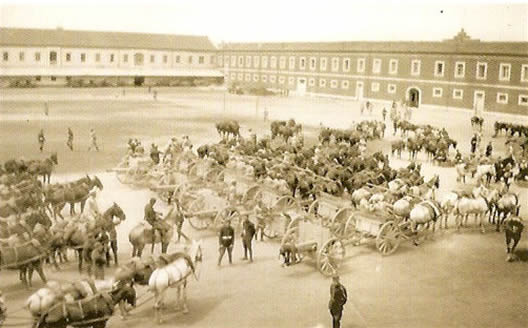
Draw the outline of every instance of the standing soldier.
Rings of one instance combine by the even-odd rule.
[[[69,147],[72,152],[73,150],[73,132],[69,126],[68,128],[68,138],[67,143],[66,143],[68,147]]]
[[[252,242],[254,237],[256,233],[255,225],[249,220],[248,215],[245,215],[245,217],[243,223],[243,227],[241,235],[243,244],[244,251],[244,255],[243,260],[248,260],[248,251],[249,253],[249,262],[253,262],[252,246]]]
[[[384,107],[382,111],[383,122],[385,122],[386,118],[387,112],[386,108]]]
[[[4,321],[5,321],[7,313],[7,308],[3,295],[3,293],[0,289],[0,327],[2,326]]]
[[[49,114],[49,108],[47,100],[44,104],[44,112],[45,116],[48,116]]]
[[[169,209],[166,215],[166,220],[175,217],[174,221],[177,229],[178,237],[178,241],[179,243],[182,235],[182,230],[183,224],[185,219],[183,214],[183,210],[177,198],[175,196],[169,203]]]
[[[44,134],[43,129],[41,129],[38,135],[38,139],[40,152],[42,152],[44,147],[45,139],[46,141]]]
[[[342,316],[343,307],[347,301],[347,292],[345,287],[341,284],[339,280],[339,276],[334,275],[332,279],[333,279],[330,289],[330,294],[329,309],[332,317],[333,323],[333,328],[340,328],[340,323]]]
[[[490,140],[486,148],[486,152],[485,153],[486,157],[491,158],[493,149],[492,143]]]
[[[471,153],[474,154],[476,150],[477,144],[478,143],[477,136],[475,133],[472,138],[470,143],[471,147]]]
[[[154,164],[158,165],[160,162],[160,152],[158,149],[157,145],[154,144],[154,142],[151,146],[150,155],[151,159],[154,163]]]
[[[88,149],[88,151],[91,151],[92,148],[95,148],[96,151],[100,151],[99,150],[97,143],[97,138],[95,132],[95,131],[92,127],[90,130],[90,145]]]
[[[234,244],[235,239],[234,230],[231,226],[229,220],[226,220],[223,226],[220,231],[219,236],[219,256],[217,265],[220,266],[223,257],[227,249],[228,255],[229,263],[232,264],[232,252]]]

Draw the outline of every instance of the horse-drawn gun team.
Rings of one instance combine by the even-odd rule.
[[[143,219],[129,231],[128,238],[133,248],[132,259],[118,261],[118,226],[130,216],[115,202],[105,210],[98,209],[97,194],[104,186],[97,175],[88,175],[66,183],[51,183],[52,168],[59,163],[56,153],[42,160],[12,159],[0,166],[0,269],[17,270],[24,285],[31,286],[34,270],[46,285],[30,296],[26,304],[37,327],[93,326],[104,327],[118,305],[122,317],[126,317],[142,296],[136,295],[137,286],[148,286],[147,292],[153,296],[156,319],[162,323],[165,295],[169,287],[176,287],[181,312],[188,312],[186,292],[187,280],[192,277],[198,279],[203,257],[201,243],[182,232],[186,221],[196,231],[210,229],[218,233],[219,251],[218,266],[226,252],[231,263],[234,240],[241,234],[245,259],[253,261],[252,238],[276,242],[277,251],[287,267],[300,262],[308,256],[313,258],[319,271],[326,276],[337,276],[348,246],[371,245],[383,255],[393,254],[404,239],[418,245],[434,233],[437,227],[447,229],[452,220],[458,230],[467,225],[468,217],[473,215],[483,233],[490,222],[505,231],[509,261],[516,259],[515,251],[523,229],[519,197],[510,187],[514,183],[522,187],[528,186],[528,127],[499,122],[494,125],[496,134],[506,131],[510,150],[504,157],[492,157],[491,142],[483,152],[480,137],[483,121],[480,117],[470,119],[476,133],[470,154],[464,158],[458,149],[460,145],[445,130],[429,125],[417,125],[399,118],[392,107],[390,115],[394,129],[389,154],[368,151],[369,142],[385,138],[385,121],[364,120],[346,129],[321,128],[315,141],[306,141],[302,125],[292,120],[270,122],[270,135],[259,137],[252,131],[244,138],[239,122],[233,120],[218,122],[215,126],[221,141],[194,147],[188,136],[171,138],[162,149],[153,143],[149,153],[137,138],[129,139],[127,153],[119,164],[111,170],[122,184],[151,189],[152,197],[144,207]],[[78,270],[95,277],[72,282],[48,281],[45,270],[48,262],[57,269],[67,261],[67,249],[73,249],[78,259]],[[460,189],[440,192],[440,174],[423,177],[418,157],[423,150],[424,160],[456,171]],[[404,151],[408,153],[409,164],[397,169],[391,166],[391,160],[401,159]],[[142,257],[145,246],[150,246],[152,254],[156,244],[161,244],[161,253],[155,257]],[[104,271],[111,261],[118,267],[110,279]],[[70,129],[67,146],[73,151],[73,134]],[[41,152],[45,139],[42,131],[39,138]],[[98,150],[94,132],[91,147]],[[165,214],[157,211],[158,207],[169,207]],[[6,315],[2,308],[0,324]]]

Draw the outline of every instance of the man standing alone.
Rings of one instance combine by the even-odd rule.
[[[68,129],[68,136],[67,145],[72,152],[73,150],[73,132],[69,126]]]
[[[330,289],[330,294],[329,309],[332,317],[333,323],[333,328],[339,328],[342,315],[343,308],[347,301],[347,292],[344,286],[339,282],[339,276],[335,275],[332,279],[333,279]]]
[[[256,233],[256,229],[254,224],[250,221],[247,215],[246,215],[243,222],[243,228],[241,236],[242,238],[243,245],[244,251],[244,255],[243,260],[248,260],[248,251],[249,253],[249,261],[253,263],[252,248],[252,242],[254,237]]]
[[[89,152],[92,148],[95,148],[96,151],[100,151],[99,150],[97,143],[97,138],[95,132],[94,128],[90,129],[90,145],[88,149]]]
[[[219,251],[218,266],[220,266],[223,257],[226,251],[226,249],[228,253],[229,263],[232,264],[232,252],[235,238],[234,237],[234,229],[230,225],[230,221],[226,220],[223,227],[221,229],[219,235]]]
[[[38,135],[39,149],[41,153],[43,150],[44,144],[46,139],[45,138],[43,129],[41,129]]]

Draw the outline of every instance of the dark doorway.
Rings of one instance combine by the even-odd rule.
[[[145,79],[146,78],[142,76],[138,76],[134,78],[134,85],[137,86],[142,86],[144,83]]]
[[[412,88],[409,90],[408,105],[410,107],[418,108],[420,103],[420,92],[419,90],[415,88]]]

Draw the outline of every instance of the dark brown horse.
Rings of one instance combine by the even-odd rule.
[[[116,226],[120,224],[122,221],[126,220],[126,216],[120,206],[114,202],[112,206],[105,211],[101,217],[96,219],[96,225],[107,233],[109,237],[110,241],[110,246],[112,250],[115,264],[118,265],[118,261],[117,252],[118,251]],[[110,255],[108,250],[107,257],[107,263],[110,264]]]
[[[44,185],[47,182],[49,185],[51,177],[51,174],[55,165],[58,165],[58,158],[56,153],[53,153],[50,157],[43,160],[43,161],[36,160],[28,163],[28,171],[33,174],[37,176],[42,176]]]
[[[97,176],[91,178],[87,176],[73,183],[56,186],[45,191],[45,203],[51,205],[55,220],[57,215],[63,219],[61,212],[67,202],[70,204],[70,215],[75,215],[75,204],[80,203],[82,213],[84,209],[84,206],[91,190],[95,187],[97,187],[101,190],[103,189],[103,185]]]

